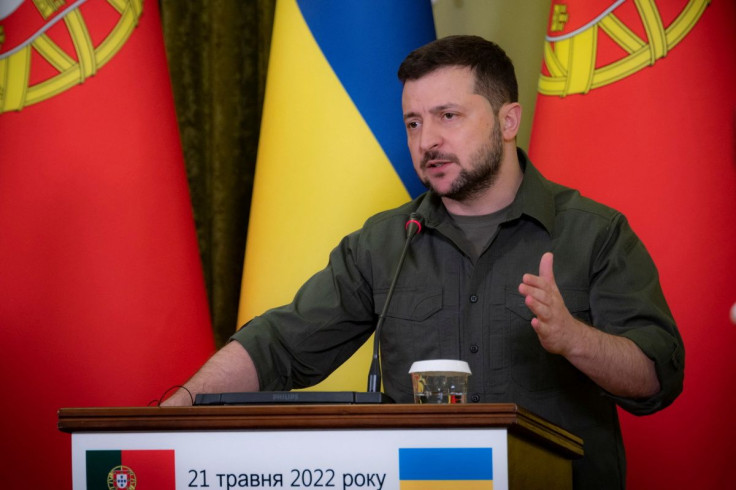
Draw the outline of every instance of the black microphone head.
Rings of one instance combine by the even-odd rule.
[[[422,224],[423,218],[417,212],[412,212],[409,217],[405,225],[407,239],[412,237],[420,232],[422,228]]]

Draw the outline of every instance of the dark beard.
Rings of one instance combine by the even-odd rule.
[[[503,140],[499,125],[497,121],[492,132],[491,140],[478,151],[472,158],[472,162],[479,163],[468,169],[462,169],[448,191],[444,193],[438,193],[427,179],[423,181],[424,185],[439,195],[457,201],[469,200],[491,187],[496,181],[500,168],[503,155]],[[428,152],[424,156],[424,162],[434,159],[444,159],[458,162],[457,156],[451,154],[447,155],[436,152]]]

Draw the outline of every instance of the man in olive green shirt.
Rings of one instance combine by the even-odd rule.
[[[637,414],[649,414],[670,404],[683,389],[684,352],[681,339],[662,294],[655,265],[621,213],[580,196],[578,192],[545,180],[515,143],[521,116],[512,64],[498,46],[471,35],[440,39],[411,53],[401,65],[398,75],[404,84],[402,103],[409,147],[417,174],[430,190],[410,203],[370,218],[362,229],[344,238],[330,256],[329,265],[304,284],[291,304],[271,310],[252,320],[185,385],[191,393],[290,389],[316,384],[346,360],[373,332],[404,243],[403,227],[410,212],[418,213],[425,222],[421,233],[413,239],[380,335],[384,391],[397,402],[412,401],[408,368],[413,361],[436,358],[463,359],[471,365],[470,402],[515,402],[584,438],[585,456],[573,464],[575,488],[624,488],[625,460],[616,405]],[[190,404],[190,395],[179,390],[165,405]]]

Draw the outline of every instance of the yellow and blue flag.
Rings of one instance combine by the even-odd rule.
[[[425,490],[438,489],[475,490],[493,490],[493,471],[492,448],[399,448],[399,477],[401,490],[409,490],[418,489]]]
[[[415,174],[406,144],[401,105],[401,85],[396,75],[399,64],[410,51],[436,38],[430,0],[376,1],[277,0],[245,259],[238,324],[242,324],[269,308],[290,302],[299,286],[315,272],[324,267],[330,250],[348,233],[360,227],[371,214],[400,205],[424,190]],[[350,362],[330,378],[342,389],[364,389],[371,356],[366,346],[351,373]]]

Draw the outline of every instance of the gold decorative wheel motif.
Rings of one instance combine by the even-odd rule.
[[[92,76],[116,54],[128,39],[137,25],[142,12],[143,0],[106,0],[119,14],[118,21],[102,42],[97,46],[93,45],[85,20],[79,8],[85,1],[77,1],[67,8],[59,17],[59,22],[63,22],[73,43],[76,59],[65,51],[49,37],[43,29],[15,49],[0,55],[0,113],[21,109],[25,107],[45,100],[85,81],[88,77]],[[47,80],[31,85],[32,51],[36,52],[52,66],[58,73]]]
[[[572,94],[582,94],[622,79],[654,63],[664,56],[688,34],[703,14],[711,0],[690,0],[669,26],[665,27],[656,4],[654,0],[634,0],[648,39],[643,39],[635,33],[615,15],[615,8],[622,2],[617,2],[609,12],[578,30],[565,36],[548,36],[544,47],[544,63],[549,74],[541,74],[538,89],[541,94],[564,96]],[[596,66],[598,35],[601,30],[609,36],[627,55],[604,66]],[[555,5],[553,9],[551,24],[553,30],[558,26],[564,24],[569,14],[564,5]]]

